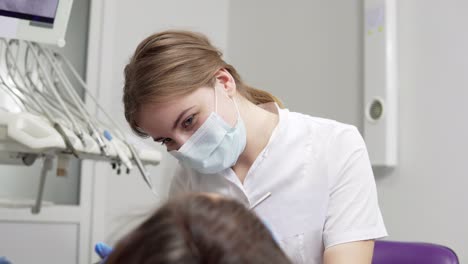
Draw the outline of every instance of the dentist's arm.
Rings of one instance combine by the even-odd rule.
[[[372,260],[374,245],[374,240],[386,236],[387,234],[379,208],[375,181],[365,143],[356,127],[347,126],[339,130],[330,141],[329,156],[329,194],[328,211],[324,227],[323,238],[325,248],[324,259],[324,264],[338,264],[342,263],[351,264],[357,263],[370,264]]]
[[[324,253],[324,264],[371,264],[372,260],[374,245],[374,240],[368,240],[366,241],[360,241],[340,244],[327,248]]]

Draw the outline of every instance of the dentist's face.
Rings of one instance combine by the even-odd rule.
[[[174,150],[178,150],[205,121],[211,113],[215,111],[215,92],[213,87],[202,87],[188,95],[176,98],[167,102],[161,103],[149,103],[141,106],[137,116],[137,123],[140,128],[157,142],[165,145],[168,151]],[[232,101],[227,95],[222,85],[217,82],[217,113],[229,124],[233,126],[236,122],[237,118],[237,113]]]

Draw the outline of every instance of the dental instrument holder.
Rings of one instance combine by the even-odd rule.
[[[0,134],[0,162],[7,164],[31,166],[37,158],[42,158],[44,163],[42,169],[35,203],[30,210],[34,214],[40,213],[42,206],[47,172],[51,170],[53,157],[62,155],[67,159],[73,156],[79,159],[106,160],[118,165],[118,175],[122,164],[126,167],[127,175],[135,163],[148,188],[157,196],[148,171],[144,165],[149,164],[158,165],[161,158],[159,151],[136,148],[128,140],[120,127],[92,95],[84,81],[67,59],[61,55],[37,44],[16,40],[0,39],[0,56],[4,56],[3,61],[0,57],[0,67],[4,66],[5,72],[0,71],[0,86],[19,106],[21,112],[0,111],[0,128],[4,127]],[[87,97],[92,100],[110,124],[105,124],[102,120],[94,119],[97,114],[91,114],[77,92],[76,88],[66,72],[70,73],[86,93]],[[58,161],[57,176],[66,174],[66,164]],[[107,136],[102,131],[107,131],[108,136],[106,141],[101,141]],[[24,58],[23,64],[19,61]]]
[[[0,17],[7,22],[2,24],[5,30],[0,30],[0,92],[5,91],[17,108],[9,109],[7,105],[2,105],[0,111],[0,163],[31,166],[37,158],[43,158],[43,166],[41,172],[36,202],[31,210],[33,214],[40,213],[47,172],[51,170],[53,157],[59,156],[67,160],[72,155],[78,159],[103,160],[125,165],[128,173],[135,162],[147,186],[155,193],[148,172],[144,166],[148,164],[158,165],[162,157],[159,151],[142,148],[137,149],[128,142],[122,130],[93,96],[83,79],[67,58],[40,43],[56,44],[60,47],[65,46],[65,36],[74,0],[59,0],[52,22],[37,23],[37,16],[28,19],[2,14]],[[112,125],[110,126],[97,118],[97,112],[90,112],[81,95],[76,89],[81,86],[86,94],[86,98],[94,101],[97,111],[100,110]],[[63,175],[67,173],[67,164],[59,158],[56,175]],[[112,131],[114,138],[112,145],[105,141],[102,132],[106,130]],[[75,87],[72,77],[80,84]]]

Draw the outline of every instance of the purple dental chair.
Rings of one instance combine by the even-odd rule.
[[[388,241],[376,241],[375,244],[373,259],[371,264],[459,264],[458,258],[454,251],[447,247],[439,245],[427,243],[400,242]]]

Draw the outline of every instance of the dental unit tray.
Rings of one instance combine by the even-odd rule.
[[[25,112],[16,113],[8,112],[0,109],[0,164],[31,165],[33,161],[33,156],[69,154],[74,154],[68,150],[66,145],[60,134],[48,120],[40,116]],[[87,159],[114,162],[119,162],[119,157],[116,148],[117,147],[123,150],[125,156],[132,157],[132,152],[125,142],[117,138],[112,139],[113,144],[108,144],[108,156],[102,155],[99,146],[91,136],[84,134],[86,145],[85,147],[81,141],[69,128],[64,128],[65,133],[69,138],[77,154],[80,159]],[[147,149],[140,149],[136,152],[144,164],[153,165],[159,165],[161,156],[160,151]]]
[[[52,170],[52,160],[57,157],[57,175],[65,175],[69,159],[74,157],[83,160],[90,160],[110,162],[120,175],[122,165],[126,168],[127,173],[136,166],[149,189],[156,194],[145,165],[158,165],[161,159],[161,153],[155,149],[132,144],[121,128],[92,95],[84,81],[69,61],[59,53],[38,43],[14,39],[0,38],[0,164],[23,165],[30,166],[38,159],[43,159],[43,165],[35,204],[31,211],[36,214],[40,212],[47,171]],[[96,111],[90,112],[90,102],[85,103],[83,97],[93,101]]]

